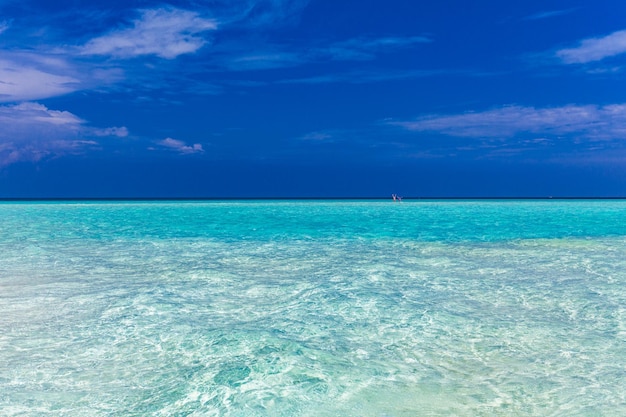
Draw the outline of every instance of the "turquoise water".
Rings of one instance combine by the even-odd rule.
[[[0,204],[0,415],[12,416],[626,416],[626,201],[549,201],[368,201],[6,202]]]

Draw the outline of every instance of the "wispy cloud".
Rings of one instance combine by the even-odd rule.
[[[261,51],[254,53],[237,54],[224,60],[223,65],[232,70],[242,71],[253,70],[259,70],[279,68],[287,68],[299,65],[306,61],[305,57],[297,53],[273,49],[271,50]]]
[[[62,95],[77,90],[80,84],[80,80],[72,76],[58,74],[54,72],[55,68],[54,63],[50,62],[44,63],[27,62],[10,59],[0,59],[0,102],[14,102],[28,100],[40,99]]]
[[[478,77],[500,75],[499,73],[488,73],[483,71],[461,70],[437,69],[430,70],[426,69],[422,70],[407,70],[403,71],[384,69],[380,69],[376,71],[354,71],[339,73],[332,73],[301,78],[290,78],[278,81],[281,84],[313,84],[336,83],[346,83],[357,84],[381,82],[387,81],[431,77],[441,76],[445,75],[450,76],[457,76]]]
[[[86,121],[70,112],[49,109],[42,104],[31,102],[25,102],[16,105],[0,106],[0,167],[6,166],[19,161],[37,161],[49,156],[55,156],[72,153],[78,153],[90,148],[97,147],[98,143],[94,140],[94,136],[122,136],[129,133],[125,127],[99,129],[88,125]]]
[[[333,136],[331,133],[322,131],[313,131],[315,132],[310,132],[304,135],[297,139],[304,141],[321,142],[332,140]]]
[[[91,131],[92,134],[99,137],[127,137],[129,133],[128,129],[125,127],[110,127],[108,128],[93,128]]]
[[[577,47],[561,49],[556,52],[556,57],[566,64],[582,64],[601,60],[610,57],[626,53],[626,30],[622,30],[611,33],[607,36],[582,40]]]
[[[569,8],[571,9],[556,10],[544,11],[533,14],[525,17],[524,20],[539,20],[546,19],[554,17],[566,15],[578,10],[577,8]]]
[[[313,40],[304,45],[302,41],[277,43],[264,36],[265,32],[297,19],[309,0],[243,0],[236,5],[226,0],[214,0],[211,9],[211,17],[183,8],[166,7],[138,10],[126,9],[123,13],[113,14],[90,12],[92,28],[99,35],[73,45],[59,40],[56,45],[39,44],[16,47],[0,56],[0,103],[14,103],[55,97],[79,91],[109,91],[136,92],[135,96],[149,95],[149,91],[173,91],[195,94],[216,94],[223,91],[222,87],[234,83],[232,79],[217,82],[197,75],[208,71],[236,70],[245,71],[299,67],[332,61],[355,61],[374,60],[385,54],[404,50],[433,41],[425,36],[399,36],[361,37],[332,41]],[[412,78],[413,74],[358,73],[317,76],[285,81],[291,83],[341,82],[365,83],[397,78]],[[198,59],[190,59],[184,68],[174,58],[194,52]],[[212,35],[220,41],[212,44],[210,53],[200,53],[201,48],[206,47]],[[91,14],[106,17],[98,26]],[[130,13],[133,19],[123,21],[121,17]],[[150,57],[156,57],[164,59],[157,65]],[[198,7],[194,2],[187,2],[186,7]],[[78,32],[76,39],[85,38],[85,34]],[[10,23],[0,21],[0,29]],[[185,7],[185,2],[179,2],[180,7]],[[61,18],[56,16],[54,22]]]
[[[573,136],[578,138],[597,139],[626,139],[626,104],[615,104],[606,106],[588,105],[584,106],[570,105],[561,107],[545,108],[540,108],[516,106],[508,106],[486,111],[448,115],[434,115],[424,116],[412,121],[391,122],[389,123],[413,131],[430,132],[459,137],[488,138],[510,138],[518,135],[529,134],[549,136]]]
[[[252,70],[295,67],[315,63],[337,61],[365,61],[374,60],[385,54],[401,51],[419,44],[430,43],[431,39],[421,36],[400,37],[356,38],[333,42],[310,44],[305,48],[301,45],[255,44],[232,44],[222,45],[215,50],[216,62],[220,65],[232,70]]]
[[[325,48],[320,48],[317,52],[321,55],[328,55],[331,59],[338,60],[368,60],[373,59],[379,54],[398,50],[414,46],[417,44],[429,43],[433,40],[424,36],[411,36],[407,37],[390,37],[368,38],[355,38],[344,41],[334,43]]]
[[[17,50],[0,52],[0,103],[4,103],[39,100],[63,95],[83,90],[106,87],[120,81],[123,77],[123,70],[105,64],[93,65],[89,63],[77,61],[72,56],[50,51]]]
[[[142,11],[140,17],[132,22],[132,27],[117,29],[105,35],[90,40],[79,50],[82,55],[104,55],[119,58],[131,58],[146,55],[154,55],[166,59],[172,59],[183,54],[194,53],[208,42],[200,35],[207,31],[217,29],[217,24],[214,20],[203,18],[197,13],[190,11],[178,9],[151,9]]]
[[[159,146],[178,152],[182,154],[186,154],[203,153],[204,151],[202,145],[197,143],[190,145],[180,140],[174,139],[169,137],[157,142]]]
[[[220,3],[226,7],[223,19],[227,19],[239,26],[254,28],[265,27],[273,27],[285,25],[297,21],[302,11],[310,2],[310,0],[241,0],[237,2],[230,0],[218,0],[217,3]]]

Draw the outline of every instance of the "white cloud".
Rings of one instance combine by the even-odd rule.
[[[102,128],[104,129],[96,128],[92,129],[92,134],[99,137],[108,136],[123,137],[127,137],[129,133],[127,127],[111,127],[107,128]]]
[[[202,47],[206,42],[204,38],[198,35],[204,32],[218,28],[215,21],[203,18],[194,12],[178,9],[153,9],[149,10],[143,10],[140,18],[133,21],[133,26],[129,28],[116,30],[91,40],[81,48],[81,54],[86,55],[104,55],[122,58],[130,58],[145,55],[154,55],[167,59],[172,59],[182,54],[193,53]]]
[[[79,79],[66,75],[59,75],[44,69],[39,69],[37,63],[22,63],[12,59],[0,59],[0,102],[13,102],[40,99],[57,96],[76,91],[80,83]],[[53,66],[48,63],[47,67],[54,70]]]
[[[117,83],[125,78],[124,70],[111,63],[103,62],[101,58],[115,57],[128,58],[143,55],[154,55],[164,58],[171,59],[181,54],[194,52],[205,44],[205,40],[200,36],[202,32],[216,28],[216,22],[200,17],[197,13],[178,9],[143,10],[138,19],[134,21],[130,27],[113,30],[103,36],[93,39],[83,46],[63,47],[42,44],[29,48],[0,51],[0,103],[12,103],[37,100],[69,94],[76,91],[103,87]],[[0,20],[0,34],[8,28],[8,23]],[[96,59],[97,63],[90,59],[85,59],[87,54]]]
[[[535,134],[555,136],[573,135],[584,138],[593,139],[626,139],[626,104],[615,104],[604,106],[591,105],[581,106],[572,105],[550,108],[540,108],[516,106],[509,106],[482,112],[468,113],[452,115],[432,115],[419,118],[412,121],[390,123],[413,131],[434,132],[458,137],[493,138],[508,138],[523,134]]]
[[[201,144],[188,145],[184,142],[180,140],[175,139],[168,137],[156,143],[161,146],[178,152],[184,154],[200,153],[204,152]]]
[[[0,51],[0,103],[15,103],[25,101],[39,100],[69,94],[77,91],[109,86],[121,81],[124,77],[123,69],[113,67],[108,64],[100,62],[96,65],[82,60],[76,60],[71,51],[58,49],[49,49],[39,51],[23,50]]]
[[[32,102],[26,102],[15,105],[0,106],[0,167],[21,161],[37,161],[45,157],[64,154],[81,152],[88,148],[99,145],[91,137],[96,136],[118,136],[127,131],[125,127],[100,129],[102,134],[97,134],[98,129],[87,126],[85,121],[71,112],[65,111],[52,110],[41,104]]]
[[[562,49],[556,52],[557,57],[567,64],[582,64],[601,60],[605,58],[626,53],[626,30],[620,30],[612,33],[604,37],[586,39],[580,42],[578,47]]]
[[[66,129],[76,130],[84,121],[70,112],[51,110],[42,104],[31,102],[26,102],[15,105],[0,107],[0,121],[6,136],[6,129],[10,129],[12,125],[18,126],[34,124],[45,126],[62,126]]]

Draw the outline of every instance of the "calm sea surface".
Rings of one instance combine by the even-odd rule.
[[[0,416],[626,416],[626,201],[408,201],[397,203],[388,201],[0,202]]]

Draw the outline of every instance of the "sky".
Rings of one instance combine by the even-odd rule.
[[[127,0],[0,0],[0,198],[317,197],[386,197],[394,193],[407,197],[626,197],[626,3],[622,0],[531,0],[512,2],[493,0],[181,0],[177,1]]]

